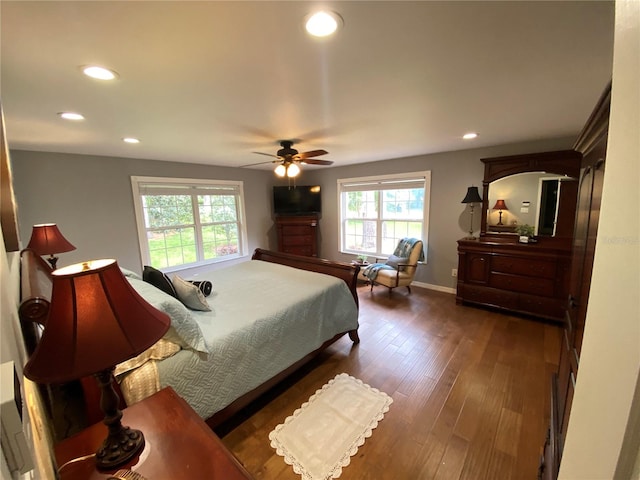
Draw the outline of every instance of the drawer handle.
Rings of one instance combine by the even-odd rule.
[[[578,307],[578,304],[575,299],[572,295],[569,295],[568,300],[569,307],[573,309]]]

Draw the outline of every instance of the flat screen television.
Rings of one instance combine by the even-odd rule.
[[[296,215],[317,214],[321,213],[321,191],[319,185],[307,186],[295,185],[297,186],[273,186],[273,201],[274,213],[277,215]]]

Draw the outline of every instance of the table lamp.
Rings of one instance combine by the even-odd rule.
[[[473,239],[477,238],[473,235],[473,219],[474,209],[475,203],[481,203],[482,201],[478,191],[478,187],[472,186],[468,188],[465,198],[464,198],[461,203],[470,204],[470,226],[468,239]]]
[[[168,331],[170,324],[169,316],[150,305],[136,292],[123,275],[116,261],[112,259],[105,259],[85,262],[58,269],[52,273],[53,283],[50,311],[42,337],[35,351],[24,368],[24,376],[38,383],[63,383],[94,374],[101,389],[100,405],[105,416],[103,421],[108,429],[108,436],[96,453],[96,465],[102,469],[110,469],[125,463],[141,451],[145,444],[143,433],[121,425],[122,412],[118,408],[119,398],[112,385],[114,368],[119,363],[140,354],[160,339]]]
[[[498,200],[497,200],[495,206],[494,204],[493,210],[499,210],[499,221],[496,225],[503,225],[502,220],[502,214],[503,210],[508,212],[508,209],[506,205],[504,200],[500,199]]]
[[[27,248],[34,250],[39,256],[50,255],[47,260],[55,271],[58,259],[54,254],[76,250],[76,247],[66,240],[58,228],[56,224],[52,223],[45,224],[33,225],[32,234]]]

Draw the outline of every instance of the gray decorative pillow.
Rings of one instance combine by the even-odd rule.
[[[401,264],[405,264],[408,262],[408,258],[404,257],[399,257],[394,255],[390,255],[387,260],[386,265],[388,265],[396,269],[399,269],[398,265]]]
[[[210,311],[211,309],[206,300],[201,290],[191,282],[187,281],[176,275],[173,278],[172,282],[177,294],[177,298],[187,307],[194,310],[205,311]]]

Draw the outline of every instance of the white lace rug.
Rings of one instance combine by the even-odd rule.
[[[269,435],[272,447],[276,449],[277,454],[284,457],[285,462],[293,467],[294,471],[302,476],[302,480],[326,480],[340,477],[343,468],[350,464],[350,459],[371,435],[393,401],[386,393],[380,391],[345,373],[341,373],[327,383],[281,424],[276,427]]]

